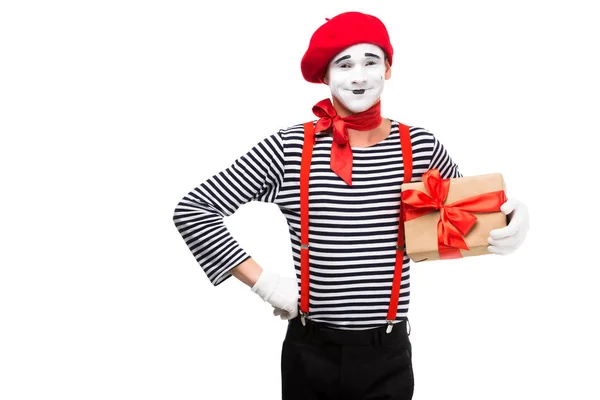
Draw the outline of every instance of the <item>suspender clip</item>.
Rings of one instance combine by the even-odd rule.
[[[393,327],[393,325],[392,320],[386,320],[388,324],[388,326],[386,330],[387,335],[388,334],[392,331]]]
[[[305,313],[301,310],[299,310],[300,315],[302,324],[304,326],[306,326],[306,316],[308,315],[308,311],[307,313]]]

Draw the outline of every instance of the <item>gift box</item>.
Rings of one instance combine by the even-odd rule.
[[[506,216],[499,208],[506,200],[503,176],[499,173],[448,179],[442,179],[437,169],[431,169],[422,175],[422,182],[409,183],[401,185],[401,211],[403,215],[406,252],[414,262],[429,261],[492,254],[487,250],[490,231],[507,226]]]

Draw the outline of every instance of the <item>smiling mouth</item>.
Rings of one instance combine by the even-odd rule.
[[[349,91],[350,91],[354,94],[358,95],[359,94],[364,94],[367,90],[371,90],[373,88],[368,88],[366,89],[357,89],[353,90],[349,89]]]

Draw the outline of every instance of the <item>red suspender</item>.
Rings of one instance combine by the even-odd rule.
[[[404,255],[404,218],[403,203],[400,203],[399,221],[398,238],[396,250],[396,258],[395,267],[389,306],[387,316],[387,321],[388,325],[387,332],[389,333],[392,328],[392,323],[396,318],[400,288],[402,279],[402,271]],[[409,183],[412,179],[412,148],[410,136],[409,127],[400,123],[399,126],[404,173],[404,178],[403,183]]]
[[[410,136],[409,127],[403,124],[399,123],[399,127],[402,153],[404,172],[404,179],[403,183],[407,183],[411,182],[412,178],[412,166],[413,168],[412,146]]]
[[[301,234],[300,263],[301,261],[301,293],[300,312],[303,325],[306,325],[305,318],[309,311],[309,234],[308,230],[309,226],[308,210],[309,206],[308,202],[309,198],[308,194],[311,163],[314,143],[315,143],[314,126],[313,122],[308,122],[304,124],[304,138],[301,165],[300,178],[300,212]]]
[[[300,210],[301,242],[300,255],[301,271],[300,312],[302,324],[306,325],[305,319],[309,312],[309,226],[308,205],[309,180],[313,149],[315,143],[314,122],[306,122],[304,126],[304,137],[300,176]],[[388,328],[386,332],[390,333],[393,327],[392,323],[396,318],[401,283],[404,254],[404,226],[403,207],[401,202],[400,206],[398,239],[396,251],[396,261],[390,301],[387,317]],[[399,124],[400,142],[402,153],[404,173],[403,184],[412,181],[412,147],[408,125]]]

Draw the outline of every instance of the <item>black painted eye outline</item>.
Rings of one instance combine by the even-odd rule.
[[[364,64],[367,66],[373,66],[378,65],[377,61],[369,60]],[[347,69],[351,67],[351,65],[347,63],[344,63],[337,66],[341,69]]]

